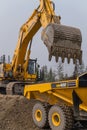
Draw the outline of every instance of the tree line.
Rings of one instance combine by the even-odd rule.
[[[51,69],[53,68],[48,69],[47,65],[46,65],[42,67],[43,75],[44,79],[43,77],[44,82],[51,82],[64,80],[71,79],[76,79],[76,77],[85,72],[87,72],[87,66],[85,67],[83,62],[80,66],[78,61],[75,63],[73,72],[69,77],[67,73],[65,75],[64,71],[64,67],[61,61],[60,60],[57,66],[56,70]]]

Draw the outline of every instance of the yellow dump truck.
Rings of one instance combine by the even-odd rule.
[[[26,85],[24,89],[24,95],[27,99],[31,100],[32,99],[36,100],[36,102],[34,106],[33,105],[32,116],[33,120],[36,125],[41,128],[49,127],[49,125],[52,130],[71,130],[73,127],[75,123],[79,121],[84,127],[87,127],[87,73],[85,73],[81,75],[75,80],[68,80],[51,83],[38,84],[32,85]]]

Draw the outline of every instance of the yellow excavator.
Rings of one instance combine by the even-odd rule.
[[[40,4],[37,9],[35,9],[33,13],[26,23],[21,27],[19,36],[17,46],[15,50],[13,58],[11,63],[6,63],[5,61],[5,57],[4,55],[1,59],[0,66],[0,93],[7,94],[14,94],[23,95],[27,98],[30,99],[34,99],[37,101],[33,107],[32,112],[32,117],[34,122],[38,127],[42,128],[46,128],[50,127],[53,130],[70,130],[73,128],[74,124],[79,122],[80,123],[85,126],[87,126],[87,73],[82,75],[78,77],[74,80],[63,81],[54,83],[37,83],[41,78],[41,76],[38,76],[38,67],[37,60],[35,59],[30,59],[31,48],[32,44],[32,40],[34,36],[41,27],[43,27],[41,38],[46,46],[48,50],[49,56],[49,61],[51,60],[52,56],[54,56],[56,60],[56,62],[58,62],[58,58],[61,57],[63,63],[66,57],[69,64],[72,57],[74,65],[76,62],[76,60],[79,60],[80,65],[82,60],[82,55],[81,46],[82,38],[80,30],[76,28],[63,25],[61,25],[60,20],[60,16],[56,16],[55,13],[55,6],[53,2],[49,0],[40,0]]]
[[[41,27],[43,27],[41,38],[46,46],[48,50],[49,54],[49,59],[50,61],[53,55],[58,63],[58,57],[61,57],[63,63],[64,61],[64,59],[67,58],[69,63],[72,57],[74,64],[78,59],[81,65],[82,55],[81,46],[82,38],[80,30],[76,28],[63,25],[61,25],[60,20],[61,19],[60,16],[56,16],[55,13],[55,5],[52,1],[48,0],[40,0],[40,4],[37,9],[34,10],[34,11],[28,20],[20,29],[17,46],[14,52],[14,55],[12,59],[11,63],[6,63],[5,60],[5,56],[3,56],[1,61],[0,64],[0,92],[5,93],[13,93],[18,94],[22,93],[24,85],[29,83],[33,83],[39,79],[36,78],[38,78],[36,70],[38,70],[38,66],[35,60],[30,59],[30,55],[32,43],[32,40],[34,36]]]

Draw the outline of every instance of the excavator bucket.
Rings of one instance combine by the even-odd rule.
[[[64,59],[67,58],[68,63],[70,63],[70,59],[74,59],[73,60],[74,65],[78,59],[80,64],[82,63],[82,53],[81,48],[82,38],[80,30],[76,28],[67,26],[54,23],[52,23],[48,25],[42,32],[42,34],[41,39],[42,39],[44,43],[47,47],[49,54],[49,61],[51,60],[52,56],[55,56],[56,62],[58,62],[58,58],[61,57],[62,61],[63,63],[64,61]]]

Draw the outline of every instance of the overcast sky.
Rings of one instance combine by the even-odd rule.
[[[38,7],[39,3],[39,0],[0,0],[0,55],[4,54],[13,56],[14,51],[17,43],[18,35],[20,27],[24,24],[32,13],[34,9]],[[55,13],[56,11],[56,15],[60,15],[62,17],[61,22],[63,24],[80,28],[80,29],[82,33],[83,41],[82,45],[83,55],[83,59],[86,66],[87,64],[87,0],[53,0],[55,4],[56,8]],[[48,62],[48,53],[46,48],[42,42],[41,39],[41,29],[35,36],[33,40],[32,52],[31,55],[32,58],[38,58],[38,61],[41,66],[46,64],[49,66],[55,67],[58,65],[54,62],[56,61],[53,58],[52,62]],[[66,70],[67,72],[71,70],[71,64],[66,66]]]

